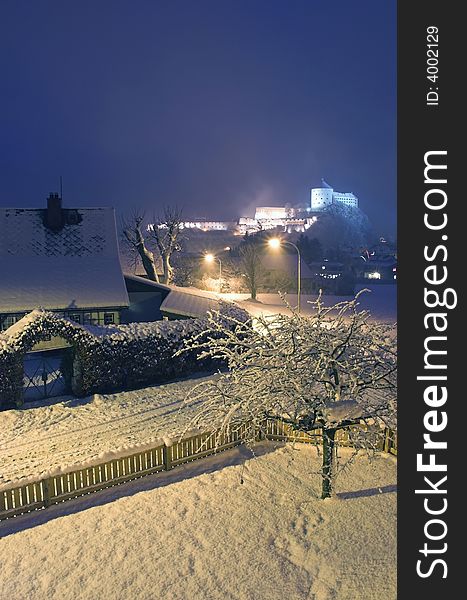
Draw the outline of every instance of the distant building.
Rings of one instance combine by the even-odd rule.
[[[354,270],[358,278],[362,280],[372,280],[376,282],[390,282],[394,283],[397,279],[397,249],[395,245],[383,238],[380,238],[379,242],[368,248],[362,249],[359,254],[354,257]]]
[[[291,216],[291,209],[284,207],[256,207],[255,212],[255,220],[259,221],[266,220],[285,220]]]
[[[353,295],[355,288],[355,276],[351,269],[347,269],[344,264],[337,261],[332,261],[325,259],[321,261],[310,263],[309,266],[313,273],[313,291],[321,290],[324,294],[347,295]]]
[[[358,198],[353,193],[347,192],[345,193],[336,191],[322,178],[322,187],[311,189],[311,211],[322,211],[333,204],[338,204],[356,208],[358,208]]]
[[[288,233],[297,232],[304,232],[316,221],[316,217],[307,217],[305,211],[286,205],[281,207],[274,206],[260,207],[256,207],[254,218],[246,217],[241,217],[238,222],[238,230],[241,234],[252,233],[262,230],[267,230],[279,228]]]
[[[227,231],[234,230],[238,224],[234,221],[212,221],[201,219],[200,220],[186,221],[182,223],[181,229],[198,229],[202,231]]]
[[[384,260],[373,260],[359,264],[359,268],[357,272],[359,277],[364,280],[369,280],[394,283],[397,279],[397,262],[393,259],[388,259]]]
[[[259,231],[260,227],[258,222],[256,219],[249,217],[240,217],[238,223],[239,228],[241,233],[243,234],[247,232],[248,231]]]

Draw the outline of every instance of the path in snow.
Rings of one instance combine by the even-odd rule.
[[[21,409],[0,412],[0,485],[24,477],[35,475],[98,458],[103,453],[150,442],[166,435],[178,435],[187,424],[194,408],[186,408],[180,413],[180,405],[189,389],[202,380],[201,378],[182,381],[131,391],[105,395],[95,395],[82,399],[67,397],[29,404]]]
[[[245,449],[240,448],[155,476],[0,523],[0,565],[1,569],[0,598],[38,600],[129,600],[284,600],[395,600],[396,593],[396,461],[390,456],[378,456],[372,463],[362,456],[336,481],[340,497],[327,501],[319,500],[320,477],[314,474],[321,464],[315,448],[304,445],[272,450],[269,443],[267,452],[245,462]],[[344,457],[350,450],[342,448],[340,452]],[[209,465],[217,465],[218,470],[209,471]],[[128,495],[122,498],[122,487]]]

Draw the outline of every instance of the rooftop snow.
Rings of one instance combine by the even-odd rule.
[[[43,225],[44,209],[0,209],[0,313],[28,311],[40,307],[47,309],[58,309],[118,307],[128,306],[128,298],[119,261],[114,210],[110,208],[84,208],[76,211],[81,219],[79,223],[66,225],[56,233]]]
[[[216,298],[190,293],[183,292],[173,289],[164,300],[161,305],[160,310],[167,313],[194,318],[201,317],[205,317],[208,311],[214,311],[219,310],[219,302]]]

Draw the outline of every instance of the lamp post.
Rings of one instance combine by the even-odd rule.
[[[204,260],[208,263],[213,263],[216,259],[219,263],[219,293],[221,293],[222,279],[222,263],[220,259],[212,254],[209,253],[204,255]]]
[[[282,240],[279,238],[272,238],[268,240],[268,245],[273,249],[279,249],[282,245],[287,244],[293,246],[297,253],[298,259],[297,274],[298,278],[297,287],[297,309],[300,314],[301,286],[301,258],[299,249],[294,243],[287,240]]]

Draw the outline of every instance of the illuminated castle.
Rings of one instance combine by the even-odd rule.
[[[311,211],[321,211],[333,204],[339,204],[356,208],[358,208],[358,198],[352,193],[344,193],[335,191],[323,178],[322,181],[322,187],[311,189]]]

